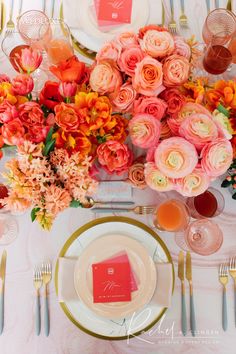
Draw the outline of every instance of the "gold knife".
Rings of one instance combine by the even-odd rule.
[[[184,336],[187,334],[187,319],[186,312],[185,293],[184,272],[184,255],[183,251],[181,251],[179,252],[178,263],[178,276],[181,282],[181,329]]]
[[[191,255],[189,251],[188,250],[186,257],[186,279],[187,279],[189,283],[190,295],[190,327],[192,335],[193,336],[195,336],[196,330],[196,325],[195,314],[193,297],[193,293],[192,276],[192,268]]]
[[[226,8],[228,9],[226,10],[232,11],[232,0],[228,0]]]
[[[0,34],[2,32],[3,28],[3,3],[1,0],[0,5]]]
[[[0,267],[0,335],[2,334],[4,326],[4,297],[5,283],[5,279],[6,267],[7,253],[5,249],[2,254],[1,262]]]

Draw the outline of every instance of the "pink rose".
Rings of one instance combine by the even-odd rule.
[[[183,38],[179,36],[175,36],[174,39],[174,43],[175,47],[174,54],[176,54],[185,57],[189,62],[191,55],[191,51],[190,47]]]
[[[115,110],[123,111],[127,112],[131,110],[132,110],[134,101],[136,97],[137,94],[132,85],[127,82],[128,83],[126,83],[120,87],[116,93],[112,95],[110,95],[110,99],[112,104],[113,105]]]
[[[120,72],[109,63],[107,62],[102,62],[104,63],[97,64],[93,69],[90,76],[90,85],[93,91],[95,91],[101,94],[110,93],[111,93],[117,90],[122,84],[122,78]]]
[[[140,113],[144,113],[149,114],[153,116],[158,120],[161,120],[163,117],[167,108],[167,104],[161,99],[154,96],[152,97],[147,97],[141,96],[139,99],[135,100],[134,105],[134,114]]]
[[[176,117],[178,113],[182,107],[185,102],[185,96],[176,88],[168,88],[161,93],[161,97],[166,101],[167,105],[167,114],[168,114],[172,117]]]
[[[131,166],[133,158],[133,155],[127,145],[118,142],[114,140],[110,140],[98,146],[97,151],[98,160],[99,162],[106,171],[110,174],[114,173],[121,174],[126,171],[127,171],[130,166]]]
[[[201,165],[204,171],[211,177],[217,177],[225,173],[230,166],[232,162],[233,156],[233,150],[231,144],[228,140],[219,138],[214,141],[204,146],[201,152],[202,161],[201,159]]]
[[[182,85],[184,83],[188,80],[190,67],[189,61],[184,57],[176,54],[173,54],[165,59],[164,62],[163,66],[164,84],[165,86],[170,87]]]
[[[111,41],[107,43],[97,52],[96,59],[98,63],[102,62],[107,60],[117,62],[117,61],[120,56],[122,48],[118,43],[114,41]]]
[[[59,91],[62,96],[62,97],[69,98],[75,96],[77,91],[77,86],[76,82],[61,82],[59,87]]]
[[[213,120],[206,115],[198,113],[196,114],[192,114],[183,121],[179,129],[179,135],[183,137],[193,144],[199,151],[208,143],[218,138],[218,129],[216,125]]]
[[[19,118],[17,118],[15,119],[10,121],[2,126],[2,135],[4,143],[10,145],[17,145],[22,143],[25,132],[25,130]]]
[[[39,104],[35,102],[30,101],[20,105],[19,108],[19,117],[25,127],[29,128],[33,126],[34,125],[43,125],[44,121],[44,115],[42,110]]]
[[[177,191],[181,194],[186,197],[189,197],[196,196],[205,192],[209,186],[210,182],[210,179],[208,175],[201,169],[203,168],[195,168],[192,172],[183,178],[179,179],[178,178],[175,182]]]
[[[0,105],[0,123],[6,123],[18,117],[18,112],[15,106],[11,105],[7,100],[4,100]]]
[[[143,159],[138,158],[129,168],[128,171],[128,178],[126,181],[132,185],[132,186],[140,189],[144,189],[147,185],[145,180]]]
[[[135,74],[133,78],[133,86],[138,93],[148,96],[153,96],[157,95],[162,92],[164,88],[162,84],[163,76],[162,68],[162,64],[149,56],[145,56],[143,60],[136,65]]]
[[[125,48],[122,52],[118,60],[118,64],[121,70],[122,71],[126,73],[127,75],[132,76],[134,75],[135,69],[137,65],[137,63],[141,62],[145,55],[139,46],[135,45],[137,46],[133,46]]]
[[[140,41],[142,50],[148,54],[149,55],[155,58],[163,58],[168,55],[172,54],[175,48],[173,36],[168,32],[166,31],[148,30],[144,35],[142,40]]]
[[[189,142],[183,138],[179,137],[171,137],[160,142],[155,152],[155,163],[158,168],[162,173],[168,177],[173,178],[182,178],[192,172],[196,166],[198,162],[198,155],[195,147]]]
[[[17,75],[12,81],[12,87],[14,94],[23,96],[29,94],[33,90],[34,84],[32,77],[26,74],[19,74],[21,75]]]
[[[127,47],[134,46],[132,45],[137,45],[139,44],[138,39],[138,35],[136,33],[132,32],[123,32],[116,37],[115,41],[124,48]]]
[[[159,121],[155,119],[152,115],[146,114],[136,114],[129,122],[129,126],[128,124],[130,136],[133,144],[139,147],[144,148],[148,148],[154,145],[156,145],[159,140],[161,128],[161,125]]]
[[[150,188],[159,192],[164,192],[172,190],[174,187],[172,180],[165,175],[156,167],[155,163],[151,162],[145,164],[145,171],[144,169],[145,179],[147,184]]]

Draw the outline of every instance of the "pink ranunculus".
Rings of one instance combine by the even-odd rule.
[[[146,161],[149,162],[155,162],[155,153],[157,146],[153,146],[149,148],[146,155]]]
[[[183,178],[179,179],[176,179],[175,182],[176,190],[181,194],[186,197],[189,197],[196,196],[205,192],[209,186],[210,182],[210,178],[209,177],[202,168],[197,167],[189,174]]]
[[[148,96],[155,96],[164,90],[164,86],[162,85],[163,79],[162,64],[150,56],[146,56],[143,60],[136,65],[135,73],[133,79],[133,86],[138,93]]]
[[[145,175],[145,179],[147,184],[150,188],[159,192],[165,192],[174,189],[174,185],[171,179],[169,178],[160,171],[153,162],[148,162],[145,166],[144,173]]]
[[[136,45],[137,46],[131,46],[124,49],[121,54],[118,60],[118,64],[121,70],[122,71],[126,73],[127,75],[132,76],[134,75],[135,69],[137,65],[137,63],[141,62],[144,57],[145,57],[145,53],[141,50],[140,46]]]
[[[175,47],[174,54],[180,55],[184,57],[189,61],[191,56],[191,49],[190,47],[183,37],[177,36],[175,36],[174,39],[174,43]]]
[[[74,97],[77,91],[77,86],[76,82],[61,82],[59,87],[59,91],[62,96],[66,98]]]
[[[208,143],[217,139],[219,134],[218,129],[216,125],[213,120],[206,115],[199,113],[195,114],[192,114],[183,121],[179,129],[179,135],[183,137],[193,144],[199,151]]]
[[[204,146],[201,152],[201,165],[203,169],[207,174],[209,176],[214,178],[219,176],[225,173],[230,166],[232,162],[233,156],[233,150],[231,144],[228,140],[219,138],[214,141]]]
[[[140,41],[142,50],[149,55],[155,58],[163,58],[167,56],[172,54],[175,48],[173,36],[168,32],[167,31],[149,30],[144,34],[144,35],[142,40]]]
[[[28,129],[27,137],[31,142],[36,143],[44,142],[48,133],[50,126],[34,125]]]
[[[97,53],[96,57],[96,61],[99,63],[103,61],[110,61],[117,62],[117,61],[120,56],[122,48],[116,41],[111,41],[109,42],[104,44],[104,45]]]
[[[97,64],[93,69],[90,76],[90,85],[93,91],[95,91],[101,94],[110,93],[114,92],[119,89],[119,88],[122,84],[122,78],[120,72],[108,62],[102,62],[104,63]]]
[[[189,142],[185,139],[180,137],[171,137],[160,142],[155,152],[155,163],[158,168],[162,173],[168,177],[173,178],[182,178],[192,172],[196,166],[198,162],[198,155],[195,146]]]
[[[133,159],[133,155],[131,151],[128,147],[127,145],[118,142],[114,140],[110,140],[98,146],[97,151],[98,160],[102,167],[110,174],[114,173],[118,174],[122,174],[123,172],[127,171],[130,166],[131,166]]]
[[[153,146],[153,145],[157,145],[160,136],[161,126],[160,122],[151,115],[147,114],[136,114],[129,122],[129,131],[132,142],[135,145],[142,148],[149,148]]]
[[[6,123],[18,117],[18,112],[15,106],[11,105],[7,100],[4,100],[0,105],[0,123]]]
[[[176,54],[173,54],[165,59],[164,61],[163,68],[163,81],[165,86],[170,87],[177,86],[181,85],[187,81],[189,76],[190,64],[188,60],[184,57]]]
[[[20,119],[18,118],[15,119],[10,121],[2,126],[2,135],[4,143],[8,145],[17,145],[22,143],[24,139],[25,130]]]
[[[31,101],[20,105],[19,108],[19,117],[24,126],[28,128],[28,127],[32,127],[34,125],[43,125],[44,121],[44,114],[40,106],[37,102],[33,102]]]
[[[33,90],[34,84],[32,77],[26,74],[19,74],[21,75],[17,75],[12,81],[12,86],[13,92],[17,95],[21,95],[23,96],[29,94]]]
[[[133,109],[133,104],[137,94],[132,85],[127,82],[120,87],[117,92],[109,97],[114,108],[116,110],[128,112]]]
[[[30,48],[24,48],[23,50],[22,48],[20,59],[22,69],[28,73],[28,74],[35,71],[40,65],[42,61],[42,55],[39,50],[34,49]]]
[[[11,83],[9,82],[11,81],[10,78],[5,74],[0,74],[0,83],[7,82]]]
[[[138,39],[138,35],[136,33],[132,32],[123,32],[116,37],[115,41],[124,48],[139,44]]]
[[[152,97],[148,97],[142,96],[138,98],[140,99],[135,100],[134,105],[134,114],[140,113],[144,113],[149,114],[153,116],[158,120],[161,120],[163,117],[167,108],[167,105],[165,101],[161,99],[154,96]]]
[[[167,105],[167,114],[168,114],[172,117],[176,117],[178,113],[182,107],[186,100],[185,101],[185,96],[180,92],[178,88],[168,88],[161,93],[161,98],[162,98],[166,101]]]

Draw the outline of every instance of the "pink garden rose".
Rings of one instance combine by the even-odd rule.
[[[110,99],[112,104],[113,105],[115,110],[123,111],[127,112],[131,110],[132,110],[134,101],[136,97],[137,94],[132,85],[127,82],[128,83],[123,84],[114,95],[110,95]]]
[[[218,136],[218,129],[216,125],[213,120],[204,114],[198,113],[196,114],[192,114],[183,121],[179,129],[179,135],[183,137],[193,144],[199,151],[208,143],[215,140]]]
[[[193,144],[192,144],[183,138],[179,137],[171,137],[160,142],[155,152],[155,163],[157,167],[162,173],[168,177],[173,178],[182,178],[192,172],[196,166],[198,162],[198,155],[196,149]]]
[[[214,141],[204,146],[201,152],[202,161],[201,159],[201,165],[203,169],[208,176],[213,177],[217,177],[225,173],[230,166],[232,162],[233,156],[233,150],[231,144],[228,140],[219,138]]]
[[[102,62],[104,63],[97,64],[93,69],[90,76],[90,85],[93,91],[95,91],[101,94],[110,93],[111,93],[119,89],[119,88],[122,84],[122,78],[120,72],[108,62]]]
[[[183,94],[176,88],[168,88],[161,93],[161,97],[166,101],[167,105],[167,114],[168,114],[172,117],[176,117],[178,113],[182,107],[185,102],[185,98]]]
[[[155,162],[155,153],[157,146],[157,145],[150,147],[147,152],[146,157],[146,161],[149,162]]]
[[[98,63],[108,60],[108,61],[112,61],[117,62],[118,59],[121,53],[121,51],[122,47],[115,41],[111,41],[109,42],[104,44],[104,45],[98,52],[96,56],[96,59]]]
[[[136,33],[132,32],[123,32],[116,37],[115,41],[124,48],[139,44],[138,39],[138,35]]]
[[[183,178],[179,179],[178,178],[175,182],[177,191],[184,196],[187,197],[197,196],[198,195],[204,193],[209,186],[210,182],[210,179],[208,175],[202,169],[202,168],[197,167],[189,174]]]
[[[148,97],[142,96],[138,98],[140,99],[135,100],[134,105],[134,114],[140,113],[144,113],[149,114],[153,116],[158,120],[161,120],[163,117],[167,108],[167,105],[164,100],[161,99],[154,96],[152,97]]]
[[[18,117],[18,112],[15,106],[10,104],[7,100],[4,100],[0,105],[0,123],[6,123]]]
[[[148,30],[144,35],[142,40],[141,41],[141,46],[142,50],[152,57],[157,58],[162,58],[171,54],[172,54],[175,48],[173,36],[168,32],[166,31]]]
[[[32,77],[26,74],[19,74],[21,75],[17,75],[12,81],[12,87],[14,94],[23,96],[29,94],[33,90],[34,84]]]
[[[121,174],[126,171],[127,171],[130,166],[131,166],[133,159],[133,155],[131,151],[128,147],[127,145],[118,142],[114,140],[110,140],[98,146],[97,151],[98,160],[102,167],[110,174],[114,173]]]
[[[190,67],[189,61],[184,57],[176,54],[173,54],[165,59],[163,66],[163,73],[164,77],[163,81],[165,86],[170,87],[182,85],[184,83],[188,80]]]
[[[172,190],[174,187],[172,180],[165,175],[156,167],[155,163],[151,162],[149,162],[145,164],[145,171],[144,169],[145,178],[147,185],[152,189],[160,192],[164,192]]]
[[[20,119],[18,118],[15,119],[10,121],[2,126],[2,135],[4,143],[8,145],[17,145],[22,143],[24,139],[23,139],[25,132],[25,130]]]
[[[148,96],[153,96],[157,95],[162,92],[164,88],[162,84],[163,76],[162,68],[162,64],[150,56],[146,56],[143,60],[136,65],[135,74],[133,78],[133,86],[138,93]]]
[[[174,54],[176,54],[185,57],[189,62],[190,60],[191,54],[191,50],[189,45],[188,44],[184,39],[184,38],[179,36],[175,36],[174,39],[174,43],[175,47]]]
[[[30,128],[31,127],[34,125],[43,125],[44,123],[44,114],[39,104],[35,102],[30,101],[20,105],[19,108],[19,117],[23,125]]]
[[[141,62],[145,55],[141,49],[138,45],[134,46],[131,46],[124,49],[121,54],[118,60],[118,64],[121,70],[122,71],[126,73],[127,75],[132,76],[134,75],[135,70],[137,63]]]
[[[149,148],[152,146],[157,144],[159,140],[161,128],[161,124],[160,123],[154,116],[147,114],[136,114],[129,122],[129,131],[132,142],[135,145],[142,148]]]

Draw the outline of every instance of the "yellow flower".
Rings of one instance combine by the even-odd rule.
[[[17,98],[14,95],[11,88],[12,88],[12,85],[8,82],[2,82],[0,85],[0,102],[1,104],[4,100],[5,99],[10,103],[13,105],[17,102]]]

